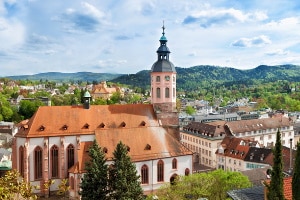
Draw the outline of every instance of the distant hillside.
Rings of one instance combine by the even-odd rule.
[[[70,82],[71,80],[76,82],[77,81],[90,81],[88,82],[97,81],[102,81],[111,80],[123,75],[124,74],[120,74],[100,73],[84,72],[70,73],[50,72],[46,72],[48,73],[41,73],[33,75],[32,75],[10,76],[6,77],[14,80],[44,80],[60,82]]]
[[[188,68],[184,68],[176,67],[177,75],[177,88],[180,90],[191,91],[200,88],[204,86],[209,87],[220,85],[224,85],[227,86],[233,84],[238,84],[251,85],[257,83],[276,81],[277,80],[300,81],[300,66],[292,65],[269,66],[263,65],[257,67],[253,69],[246,70],[242,70],[233,68],[226,67],[210,66],[202,65],[204,66],[196,66]],[[124,75],[119,77],[112,80],[114,82],[142,87],[149,88],[150,80],[150,70],[146,70],[136,73],[138,74]]]
[[[243,70],[233,68],[203,65],[201,66],[196,66],[188,68],[184,68],[176,67],[177,75],[177,86],[178,90],[191,91],[204,87],[208,88],[220,86],[222,85],[227,86],[234,84],[242,84],[247,86],[267,82],[271,82],[279,80],[285,80],[293,82],[300,82],[300,66],[296,65],[288,65],[270,66],[262,65],[253,69]],[[50,72],[27,76],[13,76],[7,77],[16,80],[22,80],[26,79],[33,80],[40,80],[40,79],[52,81],[71,81],[69,80],[78,81],[101,81],[105,80],[117,83],[130,85],[132,86],[150,89],[150,70],[144,70],[134,74],[127,74],[129,75],[119,74],[93,73],[89,72],[67,73]]]

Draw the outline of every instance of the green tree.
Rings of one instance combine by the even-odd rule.
[[[57,193],[58,195],[62,195],[63,197],[63,199],[65,199],[67,195],[68,190],[69,192],[70,186],[68,184],[68,179],[62,179],[60,184],[58,185],[58,189]]]
[[[192,115],[196,113],[196,110],[191,106],[186,106],[186,109],[185,110],[187,114]]]
[[[116,104],[120,103],[120,102],[122,98],[121,94],[118,90],[117,92],[114,92],[111,96],[109,100],[109,104]]]
[[[109,181],[110,195],[111,199],[120,200],[136,200],[143,199],[143,191],[140,185],[139,177],[137,174],[136,167],[134,163],[132,163],[130,157],[127,155],[128,151],[128,147],[120,141],[117,146],[113,153],[113,163],[109,170]]]
[[[275,147],[273,150],[273,157],[274,155],[273,162],[273,166],[271,172],[271,180],[269,185],[267,185],[268,189],[268,193],[267,196],[268,200],[284,200],[283,187],[283,160],[282,153],[281,134],[278,128],[278,130],[276,136],[276,142]]]
[[[292,192],[293,200],[300,200],[300,186],[299,181],[300,183],[300,144],[298,141],[297,146],[297,150],[295,162],[294,168],[294,172],[292,182]]]
[[[39,107],[40,106],[45,105],[39,100],[31,101],[27,100],[23,100],[20,102],[19,115],[20,113],[23,117],[24,115],[24,119],[28,119],[33,116],[33,115],[37,110]]]
[[[181,176],[176,178],[173,185],[167,184],[160,188],[157,193],[158,198],[163,200],[172,199],[179,200],[188,198],[195,199],[206,198],[212,200],[222,200],[226,199],[227,195],[227,191],[235,189],[250,187],[251,183],[248,178],[239,172],[224,171],[224,170],[220,169],[205,173],[198,173],[192,174],[188,176]]]
[[[94,140],[92,145],[89,149],[88,153],[90,158],[90,161],[86,163],[85,168],[86,172],[83,177],[82,180],[80,187],[81,188],[81,192],[79,192],[83,200],[103,199],[103,200],[107,199],[108,189],[108,168],[106,162],[105,156],[103,150],[98,145],[96,141],[97,140]]]

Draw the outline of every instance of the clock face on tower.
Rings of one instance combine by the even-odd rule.
[[[170,76],[165,76],[165,80],[168,81],[170,80]]]

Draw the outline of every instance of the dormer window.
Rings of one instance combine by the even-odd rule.
[[[108,153],[108,149],[105,147],[104,146],[103,151],[106,155]]]
[[[39,129],[40,131],[44,131],[45,129],[45,128],[42,124]]]
[[[105,126],[104,122],[103,124],[102,122],[99,126],[100,128],[104,128]]]
[[[83,127],[84,129],[88,129],[89,128],[89,124],[86,123]]]
[[[140,125],[143,126],[147,125],[146,124],[145,120],[144,122],[143,120]]]
[[[62,128],[63,130],[67,130],[68,128],[67,124],[66,126],[65,124]]]
[[[151,150],[151,145],[147,144],[144,149],[145,150]]]
[[[127,151],[130,152],[130,147],[129,146],[125,146],[127,147]]]
[[[124,123],[123,121],[120,125],[121,127],[125,127],[126,125],[125,121]]]

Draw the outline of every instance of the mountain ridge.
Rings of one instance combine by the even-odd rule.
[[[204,85],[208,85],[211,87],[218,85],[229,85],[235,83],[247,85],[250,85],[254,83],[275,81],[280,80],[284,80],[294,82],[300,82],[300,65],[285,64],[287,65],[274,65],[276,66],[261,65],[252,69],[238,69],[230,67],[225,67],[206,65],[199,65],[186,68],[176,67],[177,75],[177,88],[180,90],[194,90]],[[70,81],[87,81],[91,82],[96,81],[98,82],[103,81],[108,81],[149,89],[150,85],[150,70],[142,70],[134,74],[120,74],[104,73],[82,72],[71,73],[53,72],[47,72],[33,75],[11,76],[5,77],[14,80],[43,80],[67,82]]]

